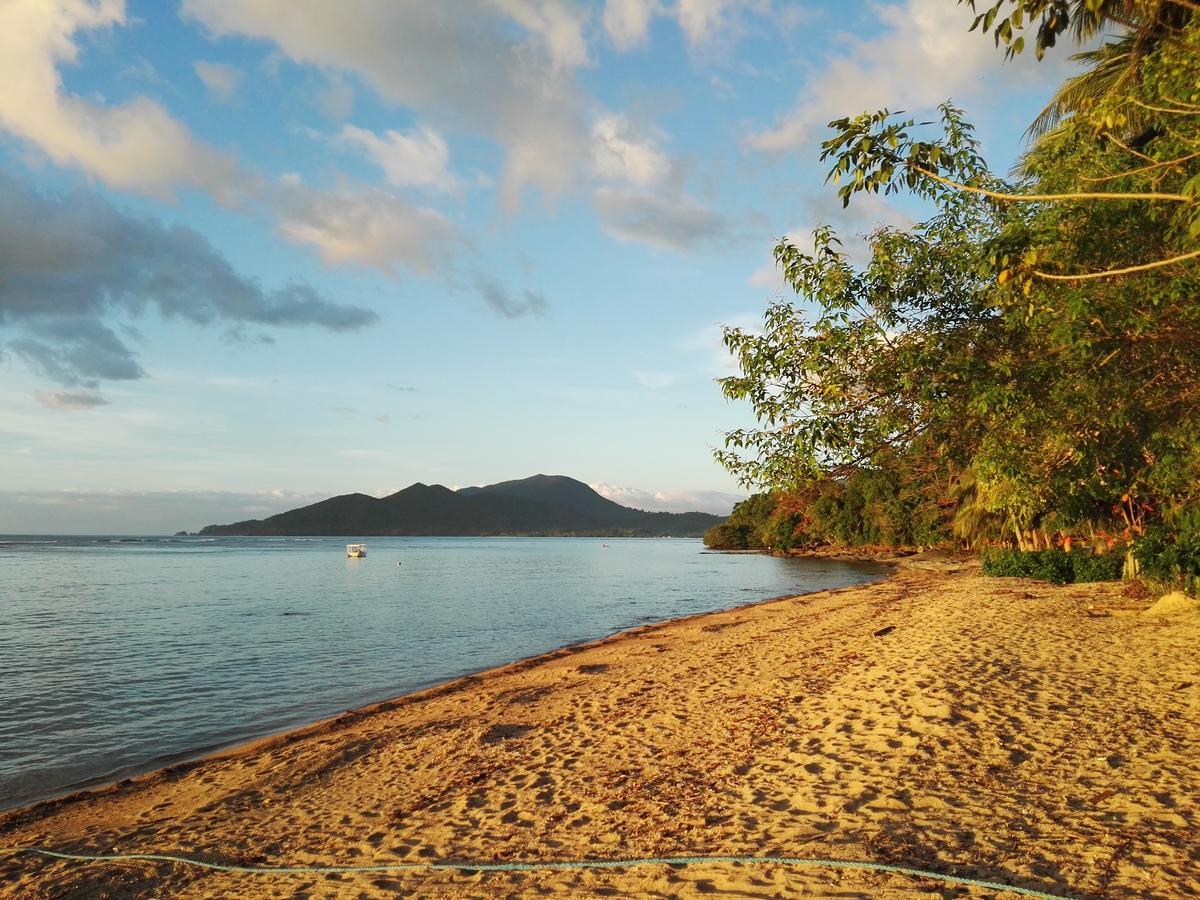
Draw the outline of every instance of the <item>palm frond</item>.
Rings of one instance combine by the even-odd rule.
[[[1136,63],[1142,57],[1135,47],[1136,41],[1132,35],[1125,35],[1096,49],[1075,54],[1071,59],[1089,66],[1087,70],[1065,80],[1027,129],[1026,138],[1036,141],[1070,117],[1093,109],[1103,100],[1117,97],[1136,76]]]

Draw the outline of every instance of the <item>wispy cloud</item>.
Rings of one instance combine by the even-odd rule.
[[[606,0],[601,23],[615,49],[624,53],[643,46],[655,18],[672,19],[682,32],[692,52],[708,54],[718,48],[725,49],[738,41],[748,31],[747,18],[758,15],[775,29],[790,30],[808,14],[785,3],[776,4],[768,0],[650,0]]]
[[[965,6],[954,8],[942,0],[905,0],[873,7],[884,27],[880,34],[866,41],[847,34],[843,43],[848,49],[824,58],[804,86],[793,108],[780,116],[773,125],[748,135],[749,146],[772,154],[810,147],[817,132],[833,118],[884,108],[913,110],[932,107],[950,97],[959,98],[981,93],[993,95],[1018,82],[1030,80],[1033,68],[1032,54],[1025,54],[1008,64],[989,39],[968,30],[973,13]],[[1051,77],[1043,66],[1036,74],[1041,79]]]
[[[738,373],[738,363],[724,345],[723,335],[725,327],[738,328],[753,334],[760,334],[762,330],[762,314],[752,313],[731,315],[722,322],[709,324],[685,334],[678,341],[679,349],[698,358],[707,376],[715,379]]]
[[[50,408],[70,411],[89,410],[108,403],[99,393],[92,391],[60,391],[58,392],[40,392],[36,394],[37,401]]]
[[[546,317],[549,308],[547,302],[542,294],[528,290],[523,291],[519,300],[514,297],[498,280],[481,272],[476,272],[474,276],[475,287],[486,305],[499,315],[505,318],[513,319],[529,316]]]
[[[668,372],[635,370],[632,374],[635,381],[644,387],[651,390],[664,390],[673,386],[678,383],[679,377],[678,373]]]
[[[330,77],[327,86],[316,94],[314,100],[317,107],[324,114],[332,119],[341,121],[349,117],[354,109],[356,97],[354,89],[345,78],[334,72]],[[280,59],[279,55],[275,54],[273,58]]]
[[[198,61],[193,64],[194,71],[203,84],[210,97],[218,103],[227,103],[232,100],[241,84],[243,73],[238,67],[225,63],[205,61]]]
[[[599,494],[622,505],[652,511],[681,512],[708,512],[720,515],[728,515],[734,504],[746,498],[744,494],[719,491],[674,489],[649,491],[637,488],[612,485],[600,482],[589,485]]]
[[[687,251],[728,235],[730,230],[729,222],[721,213],[700,205],[684,194],[663,194],[629,189],[602,187],[593,192],[593,201],[599,220],[609,234],[621,241],[642,243],[656,248],[680,251]]]

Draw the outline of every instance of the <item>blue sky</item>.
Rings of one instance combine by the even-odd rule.
[[[0,374],[0,532],[156,532],[266,514],[343,491],[385,494],[417,481],[463,486],[546,472],[578,476],[619,501],[646,508],[726,510],[741,490],[711,459],[724,431],[749,424],[748,410],[725,402],[713,379],[731,370],[720,348],[720,323],[751,325],[782,286],[769,263],[774,240],[830,220],[849,236],[920,214],[901,202],[860,202],[844,214],[824,183],[817,147],[829,118],[884,106],[921,115],[949,97],[969,110],[995,168],[1006,171],[1019,151],[1021,133],[1063,73],[1055,61],[1006,63],[987,38],[967,32],[971,14],[952,0],[786,4],[767,0],[469,0],[452,3],[298,0],[4,0],[0,19]]]

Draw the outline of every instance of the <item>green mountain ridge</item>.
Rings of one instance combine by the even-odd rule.
[[[360,493],[341,495],[263,519],[207,526],[199,532],[203,535],[286,536],[482,536],[497,535],[552,536],[648,536],[698,537],[726,517],[700,512],[677,513],[651,512],[625,507],[601,496],[586,484],[568,476],[539,474],[523,479],[454,491],[444,486],[417,483],[381,499]]]

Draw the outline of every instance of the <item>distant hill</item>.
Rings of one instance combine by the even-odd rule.
[[[725,518],[702,512],[680,513],[650,512],[625,507],[601,496],[586,484],[565,476],[536,475],[528,478],[454,491],[440,485],[416,484],[381,499],[358,493],[338,496],[267,518],[202,528],[201,535],[329,536],[474,536],[500,535],[653,536],[698,537]]]

